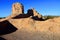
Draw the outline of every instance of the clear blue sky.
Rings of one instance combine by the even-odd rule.
[[[32,7],[33,9],[34,7],[36,11],[37,10],[40,14],[45,15],[54,15],[58,16],[56,15],[60,16],[60,0],[0,0],[0,17],[4,17],[9,16],[12,12],[12,4],[16,2],[19,2],[23,4],[24,6],[24,12],[27,13],[27,10],[31,8]]]

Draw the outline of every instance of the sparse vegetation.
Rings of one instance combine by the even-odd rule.
[[[60,17],[60,16],[53,16],[47,15],[49,16],[43,16],[43,18],[44,20],[51,19],[58,17]]]
[[[4,17],[0,17],[0,19],[6,18]]]

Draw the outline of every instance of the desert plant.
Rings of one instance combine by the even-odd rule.
[[[51,19],[58,17],[60,17],[60,16],[53,16],[47,15],[49,16],[43,16],[43,18],[44,20]]]

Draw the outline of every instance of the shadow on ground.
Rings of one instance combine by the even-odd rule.
[[[0,36],[0,40],[7,40],[5,39],[1,37]]]
[[[0,35],[3,35],[11,33],[16,31],[18,29],[12,25],[9,21],[5,20],[6,21],[0,22]]]

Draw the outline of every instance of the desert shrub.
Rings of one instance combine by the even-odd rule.
[[[47,19],[53,19],[55,17],[53,16],[47,16]]]
[[[51,19],[58,17],[60,17],[60,16],[43,16],[44,18],[44,20]]]
[[[0,17],[0,19],[6,18],[4,17]]]

